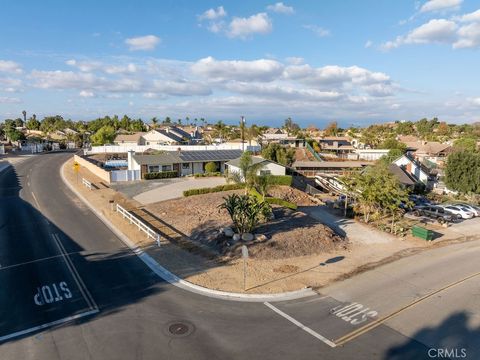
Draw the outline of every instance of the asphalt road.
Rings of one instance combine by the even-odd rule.
[[[224,301],[190,293],[164,282],[154,274],[64,186],[59,175],[59,167],[71,154],[58,153],[31,157],[0,174],[0,353],[0,359],[12,360],[21,359],[49,360],[62,359],[382,359],[428,359],[438,354],[437,347],[466,347],[467,358],[477,359],[479,279],[475,277],[443,291],[370,328],[365,328],[418,298],[475,272],[479,265],[470,258],[480,255],[480,246],[476,243],[462,244],[402,260],[324,289],[323,294],[305,299],[271,304]],[[439,264],[445,264],[440,273]]]

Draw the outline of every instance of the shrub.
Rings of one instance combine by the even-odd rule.
[[[200,173],[194,174],[195,179],[196,178],[203,177],[219,177],[224,175],[220,172],[212,172],[210,173]]]
[[[173,178],[178,177],[178,175],[177,171],[166,171],[162,172],[153,172],[144,174],[144,178],[145,180],[156,179]]]
[[[183,193],[184,197],[203,194],[219,192],[233,190],[243,189],[246,186],[242,183],[243,184],[230,184],[220,185],[210,188],[204,188],[185,190]]]
[[[217,166],[215,162],[208,162],[205,166],[205,172],[208,173],[212,173],[217,172]]]
[[[278,175],[276,176],[272,175],[269,180],[271,185],[282,185],[291,186],[292,182],[292,176],[288,175]]]

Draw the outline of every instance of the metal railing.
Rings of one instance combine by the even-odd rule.
[[[82,178],[82,184],[91,190],[93,189],[92,184],[92,183],[84,178]]]
[[[313,149],[311,145],[307,142],[306,145],[307,150],[314,156],[317,161],[323,161],[323,160],[317,152]]]
[[[160,245],[160,240],[161,236],[148,226],[144,223],[132,213],[125,209],[120,205],[116,203],[116,211],[120,213],[124,219],[128,219],[130,223],[136,225],[139,229],[140,230],[147,234],[147,238],[151,238],[156,242],[159,247]]]

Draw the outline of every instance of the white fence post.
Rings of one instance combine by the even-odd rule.
[[[120,205],[116,203],[116,211],[120,213],[121,213],[123,218],[128,218],[130,224],[134,224],[138,227],[139,231],[142,231],[146,233],[147,237],[152,238],[157,244],[157,246],[160,246],[160,242],[161,236],[148,226],[145,224],[138,218]]]

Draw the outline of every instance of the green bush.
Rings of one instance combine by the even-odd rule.
[[[177,171],[166,171],[162,172],[153,172],[144,174],[144,178],[145,180],[156,179],[173,178],[178,177],[178,175]]]
[[[208,173],[213,173],[217,172],[217,166],[215,162],[208,162],[205,166],[205,172]]]
[[[183,193],[184,197],[203,194],[219,192],[233,190],[243,189],[246,185],[242,183],[240,184],[230,184],[220,185],[210,188],[204,188],[185,190]]]
[[[282,185],[291,186],[292,182],[292,176],[288,175],[279,175],[275,176],[273,174],[270,178],[270,184],[273,185]]]
[[[194,174],[195,179],[196,178],[203,177],[218,177],[223,176],[223,174],[219,172],[213,172],[209,173],[202,173]]]

